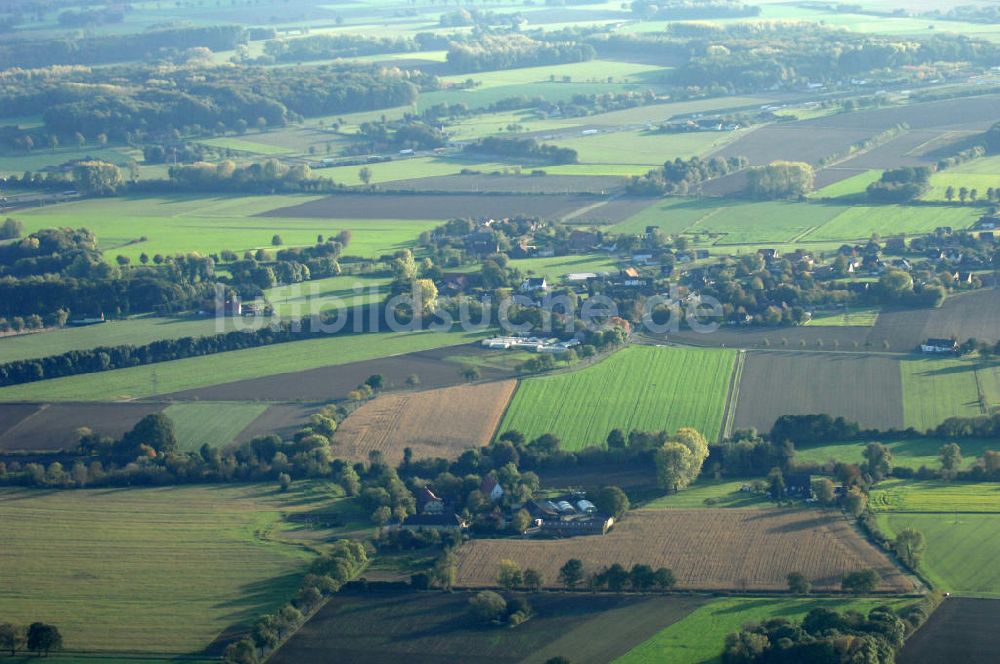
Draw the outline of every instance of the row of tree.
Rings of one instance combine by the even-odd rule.
[[[19,651],[26,650],[37,655],[43,654],[47,656],[52,651],[59,651],[63,646],[62,636],[57,626],[41,622],[34,622],[25,627],[7,622],[0,622],[0,651],[8,651],[11,658],[16,656]]]

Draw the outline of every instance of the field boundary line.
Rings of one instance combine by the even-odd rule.
[[[720,442],[731,437],[734,423],[746,353],[746,349],[739,349],[730,380],[730,386],[724,415],[723,426],[720,436]]]
[[[495,442],[509,411],[509,410],[517,395],[522,383],[522,379],[519,377],[512,379],[515,380],[515,385],[498,419],[490,438],[490,442]]]
[[[979,402],[979,406],[981,414],[988,415],[990,410],[982,383],[979,370],[976,366],[973,370],[974,377],[977,389],[977,394]]]

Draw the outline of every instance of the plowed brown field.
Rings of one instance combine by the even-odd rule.
[[[354,459],[366,459],[372,450],[381,450],[386,461],[394,465],[402,460],[404,448],[411,447],[414,458],[439,457],[454,458],[467,449],[484,445],[489,442],[517,384],[514,379],[406,393],[392,393],[381,396],[360,407],[342,423],[333,440],[337,455]]]
[[[473,539],[457,551],[457,587],[494,586],[500,560],[509,559],[541,572],[547,586],[558,586],[558,570],[570,557],[580,559],[588,573],[617,562],[627,568],[637,563],[669,568],[675,573],[678,588],[709,590],[786,590],[788,573],[799,572],[805,575],[816,590],[839,590],[842,576],[848,572],[872,568],[882,577],[878,590],[901,592],[914,591],[914,584],[880,551],[868,543],[843,517],[836,513],[802,509],[698,509],[635,510],[605,536],[585,536],[559,540]]]

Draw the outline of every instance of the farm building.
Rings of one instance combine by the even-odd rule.
[[[443,500],[434,494],[432,490],[428,487],[424,487],[416,493],[415,497],[419,514],[425,515],[438,515],[443,514],[445,505]]]
[[[529,292],[544,291],[548,289],[548,285],[544,277],[529,277],[522,282],[520,289],[523,292]]]
[[[563,537],[569,537],[581,535],[605,535],[614,523],[614,517],[598,512],[595,505],[580,495],[568,495],[555,498],[535,500],[528,503],[524,506],[533,519],[533,525],[526,533],[533,535],[547,535]]]
[[[958,348],[958,342],[952,339],[936,338],[930,338],[920,345],[921,352],[930,354],[937,353],[947,353],[956,352]]]
[[[491,502],[498,502],[503,495],[503,490],[496,478],[491,476],[487,476],[482,481],[479,489],[482,494],[487,497]]]
[[[393,523],[400,529],[419,530],[463,530],[468,528],[468,522],[458,515],[453,513],[444,513],[442,514],[419,514],[411,516],[401,523],[397,522]]]
[[[785,494],[789,496],[795,496],[803,498],[810,498],[812,495],[812,479],[810,474],[806,473],[793,473],[785,476]]]
[[[503,349],[526,350],[543,353],[560,353],[580,345],[579,340],[573,339],[566,341],[561,341],[555,338],[546,339],[535,337],[495,337],[482,340],[481,345],[487,348],[496,350]]]

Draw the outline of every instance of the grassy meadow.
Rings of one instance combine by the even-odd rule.
[[[174,317],[138,316],[129,319],[109,321],[103,324],[81,327],[66,327],[61,329],[42,332],[0,337],[0,363],[59,354],[74,350],[90,349],[98,346],[133,345],[144,345],[160,339],[174,339],[189,336],[194,337],[210,335],[235,329],[232,319],[217,319],[213,317]]]
[[[202,403],[173,403],[163,411],[174,423],[179,449],[183,451],[198,451],[204,445],[221,448],[233,442],[243,430],[267,409],[267,404],[248,402],[220,402]]]
[[[922,431],[935,427],[949,417],[975,417],[983,414],[976,377],[975,365],[970,361],[959,359],[906,358],[899,363],[902,378],[904,419],[906,426]]]
[[[651,664],[665,662],[673,664],[719,664],[726,634],[739,631],[745,623],[761,621],[776,617],[799,621],[810,611],[816,608],[826,608],[839,611],[852,610],[866,612],[879,605],[902,606],[906,603],[900,600],[872,599],[832,599],[759,598],[747,597],[716,599],[697,609],[685,618],[669,626],[616,660],[613,664]]]
[[[479,334],[419,331],[410,333],[380,333],[334,336],[233,351],[142,366],[48,380],[0,389],[0,400],[119,400],[152,396],[152,371],[157,373],[157,393],[162,394],[264,376],[336,365],[469,342],[483,336]]]
[[[574,450],[593,445],[602,445],[611,429],[654,431],[693,427],[701,432],[711,441],[718,438],[735,356],[733,351],[634,346],[622,350],[596,364],[583,369],[523,380],[518,388],[498,431],[517,430],[530,439],[549,432],[560,438],[564,449]]]
[[[177,195],[157,197],[125,197],[109,199],[91,199],[18,212],[17,217],[23,221],[28,232],[55,227],[86,227],[96,234],[100,246],[109,260],[122,254],[137,262],[143,252],[149,256],[196,252],[205,255],[228,249],[239,253],[260,248],[273,249],[272,238],[277,233],[285,246],[314,245],[318,235],[331,236],[342,230],[351,230],[353,237],[344,254],[374,258],[414,245],[420,233],[440,225],[441,221],[393,220],[365,219],[361,220],[259,217],[253,216],[278,208],[300,204],[320,198],[316,196],[288,195],[262,196],[205,196]]]
[[[722,507],[740,508],[747,507],[760,507],[773,504],[766,495],[739,491],[750,482],[743,480],[717,480],[701,478],[684,490],[657,498],[641,506],[645,508],[670,509],[687,509],[705,507],[717,508]]]
[[[0,601],[5,619],[19,624],[39,620],[58,624],[67,650],[80,651],[167,654],[199,653],[227,628],[246,622],[286,601],[293,593],[311,555],[308,551],[323,533],[284,522],[283,514],[337,509],[340,499],[330,486],[299,483],[282,495],[271,485],[192,486],[145,489],[54,491],[4,489],[0,493],[0,519],[4,524],[4,545],[0,551]]]
[[[796,448],[795,460],[799,463],[812,463],[823,464],[829,461],[860,464],[863,460],[863,452],[868,442],[880,442],[888,447],[893,455],[892,465],[916,470],[922,466],[933,469],[940,468],[938,453],[943,444],[955,441],[931,438],[906,439],[870,441],[855,441],[808,447]],[[981,456],[985,450],[1000,448],[1000,444],[996,441],[976,439],[972,440],[964,439],[958,442],[962,449],[965,467],[969,467],[975,463],[976,457]]]
[[[861,308],[847,309],[842,311],[815,313],[811,319],[807,321],[804,325],[818,327],[871,327],[875,325],[879,314],[879,308]]]

